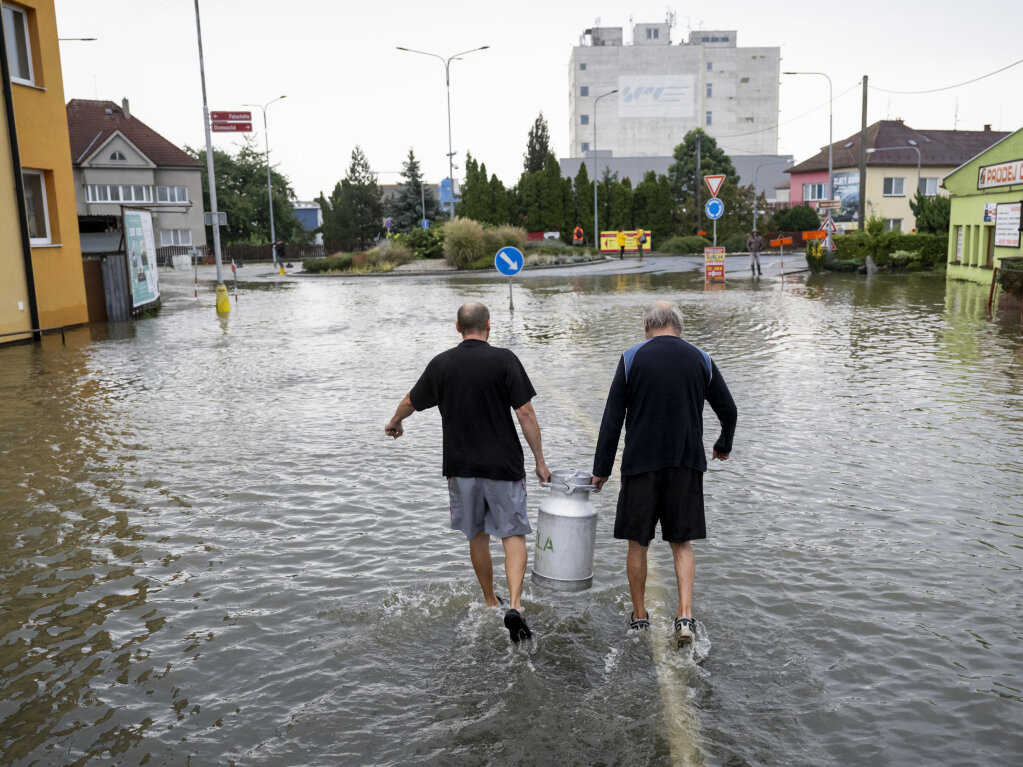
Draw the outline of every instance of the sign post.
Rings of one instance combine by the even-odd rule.
[[[724,211],[724,204],[718,197],[712,197],[705,203],[705,212],[708,218],[713,219],[713,242],[715,247],[717,245],[716,238],[716,225],[717,221],[722,215]]]
[[[725,282],[725,247],[707,247],[704,249],[705,261],[705,282]]]
[[[780,237],[769,242],[772,247],[779,247],[781,258],[780,260],[781,276],[784,280],[784,245],[791,245],[793,241],[791,237]]]
[[[514,247],[510,246],[505,246],[499,250],[495,256],[495,266],[499,273],[509,277],[509,310],[514,311],[512,287],[512,278],[524,267],[524,257],[521,251]]]

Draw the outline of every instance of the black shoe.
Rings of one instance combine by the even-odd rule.
[[[688,617],[677,617],[674,622],[674,637],[677,649],[694,642],[696,631],[696,625],[692,618]]]
[[[628,624],[629,629],[632,630],[644,631],[650,629],[649,616],[642,618],[635,618],[632,612]]]
[[[504,623],[510,634],[511,641],[518,643],[524,639],[532,639],[532,632],[518,611],[514,609],[509,609],[504,616]]]

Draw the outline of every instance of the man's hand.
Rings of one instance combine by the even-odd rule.
[[[395,439],[403,435],[403,428],[402,424],[404,419],[412,415],[415,411],[414,407],[411,402],[410,395],[407,394],[400,403],[391,419],[385,426],[385,434]]]
[[[714,449],[713,452],[713,458],[719,460],[724,461],[728,460],[730,453],[721,453]]]
[[[599,492],[609,477],[597,477],[591,475],[590,483],[596,486],[595,492]]]
[[[385,425],[385,434],[395,439],[403,435],[403,428],[401,420],[392,420]]]
[[[551,479],[551,473],[546,465],[543,461],[537,463],[535,472],[541,483],[550,483]]]

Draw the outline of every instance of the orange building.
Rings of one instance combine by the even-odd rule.
[[[66,115],[54,4],[53,0],[3,0],[2,19],[15,135],[8,145],[17,147],[25,210],[23,225],[27,231],[31,251],[30,272],[26,277],[27,285],[33,284],[39,328],[85,324],[88,319],[67,119]],[[0,290],[0,323],[4,323],[9,303],[20,300],[7,294],[12,289],[5,280]]]

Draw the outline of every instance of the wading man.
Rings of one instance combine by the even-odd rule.
[[[737,417],[735,403],[716,365],[704,351],[681,338],[683,319],[676,305],[661,300],[648,307],[643,316],[646,340],[624,352],[618,364],[605,407],[597,444],[591,481],[599,490],[610,476],[623,423],[626,429],[614,538],[628,540],[627,573],[633,606],[629,629],[649,629],[649,617],[644,604],[648,547],[659,521],[663,539],[671,545],[680,603],[674,623],[676,643],[680,646],[694,641],[695,624],[692,617],[692,598],[695,564],[691,541],[706,538],[702,476],[708,467],[703,442],[703,402],[708,401],[720,421],[721,432],[713,447],[713,457],[723,461],[729,458]]]
[[[458,309],[455,327],[464,340],[457,346],[434,357],[410,392],[404,397],[384,431],[395,440],[403,434],[402,422],[414,412],[439,407],[443,436],[443,475],[447,478],[452,529],[463,531],[469,541],[470,557],[487,605],[494,606],[501,604],[494,592],[490,536],[502,538],[510,604],[503,620],[514,643],[532,636],[521,614],[521,591],[527,563],[526,535],[532,532],[527,515],[524,455],[510,413],[514,411],[535,460],[537,477],[548,483],[551,477],[543,456],[540,429],[531,401],[536,393],[520,361],[510,350],[489,346],[490,316],[486,305],[469,302]]]

